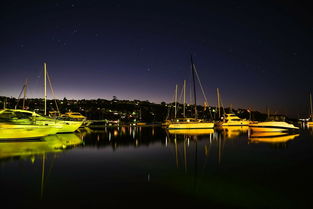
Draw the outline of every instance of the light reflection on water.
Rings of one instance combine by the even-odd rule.
[[[89,206],[87,202],[92,202],[91,207],[122,208],[129,206],[160,208],[165,205],[174,208],[194,208],[208,205],[214,208],[310,208],[309,194],[304,192],[306,188],[313,187],[311,177],[313,173],[312,169],[313,133],[312,128],[301,130],[299,134],[290,135],[273,133],[269,134],[259,133],[251,133],[247,127],[230,127],[212,130],[168,131],[159,127],[128,127],[112,127],[100,130],[82,129],[76,134],[61,134],[54,136],[49,136],[37,142],[0,142],[0,148],[1,188],[8,191],[2,198],[13,206],[28,203],[30,208],[43,207],[47,208],[62,205],[72,207]],[[11,195],[13,191],[20,201],[16,203]]]

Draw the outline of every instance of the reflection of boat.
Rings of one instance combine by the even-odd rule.
[[[214,129],[170,129],[168,130],[170,134],[178,134],[195,135],[201,135],[210,134],[214,133]]]
[[[50,129],[50,127],[38,125],[31,125],[27,124],[23,125],[6,123],[0,123],[0,139],[19,139],[24,138],[22,139],[29,138],[36,138],[46,136],[50,134],[55,134],[55,131]]]
[[[249,138],[250,141],[255,142],[275,143],[279,143],[288,141],[293,139],[299,136],[299,134],[292,134],[292,135],[281,132],[256,132],[254,133],[252,132]]]
[[[241,134],[242,133],[246,133],[248,131],[249,127],[247,126],[221,126],[217,127],[217,130],[219,130],[223,132],[228,138],[232,138],[237,136]]]
[[[43,154],[49,152],[59,152],[63,149],[77,145],[81,144],[83,142],[82,141],[77,135],[73,134],[58,134],[56,135],[47,136],[38,141],[6,142],[0,142],[0,159],[2,158],[30,156],[34,155]]]
[[[168,127],[168,129],[211,129],[214,127],[214,123],[210,122],[204,122],[198,119],[192,118],[182,118],[180,119],[175,119]]]
[[[299,129],[299,127],[297,127],[292,124],[286,122],[280,121],[267,121],[265,122],[258,122],[249,124],[249,126],[253,132],[277,132],[290,131]]]
[[[244,119],[239,118],[239,117],[234,114],[225,114],[224,119],[223,117],[223,121],[218,122],[217,125],[222,126],[245,126],[249,125],[250,122]]]

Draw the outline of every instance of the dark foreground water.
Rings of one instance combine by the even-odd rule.
[[[247,128],[241,127],[203,132],[186,133],[182,132],[170,133],[160,127],[118,127],[104,130],[87,130],[83,129],[77,134],[65,134],[46,137],[42,141],[0,142],[0,174],[1,208],[162,208],[285,208],[313,208],[312,200],[313,178],[313,129],[303,129],[297,134],[286,136],[268,136],[251,134]]]

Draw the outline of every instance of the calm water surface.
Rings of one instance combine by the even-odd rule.
[[[61,134],[44,138],[40,141],[0,142],[0,165],[1,207],[6,208],[161,208],[294,208],[313,208],[312,202],[313,170],[313,129],[303,129],[297,134],[282,136],[257,135],[253,134],[245,127],[239,127],[201,132],[169,132],[159,127],[114,127],[100,130],[81,129],[79,133],[71,134]]]

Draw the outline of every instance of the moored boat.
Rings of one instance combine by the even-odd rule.
[[[62,114],[61,117],[67,118],[79,121],[85,121],[87,117],[83,116],[81,113],[77,112],[69,112]]]
[[[170,124],[169,123],[168,129],[209,129],[214,128],[214,123],[210,122],[205,122],[195,118],[178,118]]]
[[[186,118],[185,109],[186,93],[186,85],[184,80],[184,105],[183,112],[184,110],[183,117],[185,118],[176,118],[171,121],[168,126],[168,129],[213,129],[215,124],[213,122],[205,121],[201,119],[198,119],[198,115],[196,97],[195,75],[196,73],[200,85],[202,90],[202,86],[195,67],[192,57],[191,58],[191,66],[193,81],[193,86],[194,106],[194,118]],[[175,109],[176,109],[177,97],[177,86],[176,84],[175,97]],[[206,104],[208,103],[203,91],[203,94],[205,98]],[[175,111],[175,118],[176,116],[176,110]]]
[[[294,125],[283,121],[267,121],[265,122],[258,122],[249,124],[249,126],[253,132],[281,132],[298,130],[300,128],[295,126]]]
[[[240,118],[234,114],[225,114],[224,119],[223,117],[223,121],[217,122],[216,125],[221,126],[248,126],[250,122],[250,121],[243,119]]]
[[[52,118],[42,116],[34,112],[25,110],[15,109],[5,109],[0,112],[0,115],[9,119],[13,123],[22,125],[23,124],[29,124],[42,126],[46,126],[50,127],[52,135],[53,134],[58,133],[65,133],[74,132],[82,125],[83,121],[70,121],[60,120]],[[52,132],[53,129],[55,133]]]

